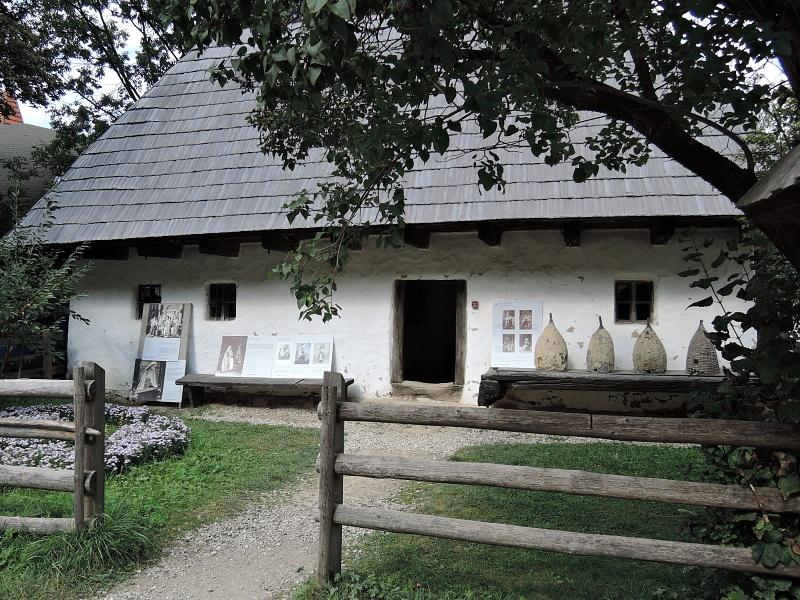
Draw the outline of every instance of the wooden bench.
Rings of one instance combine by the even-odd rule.
[[[208,374],[187,374],[175,382],[188,389],[190,408],[203,402],[206,389],[211,388],[220,391],[262,396],[297,399],[319,399],[323,380],[317,379],[242,377],[219,376]],[[354,379],[346,379],[344,383],[348,386],[353,383]]]
[[[519,390],[554,391],[626,392],[687,394],[701,389],[716,389],[723,380],[724,376],[691,375],[684,371],[669,371],[663,374],[644,374],[631,371],[617,371],[606,374],[575,370],[571,371],[548,371],[533,369],[514,369],[492,368],[482,375],[477,402],[481,406],[490,406],[506,398],[507,394]],[[519,402],[517,408],[524,408]]]

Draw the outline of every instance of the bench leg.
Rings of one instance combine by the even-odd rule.
[[[189,407],[194,408],[199,405],[203,403],[204,398],[204,394],[205,388],[198,386],[188,386],[189,398]]]

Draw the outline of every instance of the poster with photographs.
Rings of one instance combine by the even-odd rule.
[[[216,376],[241,376],[244,365],[248,342],[248,336],[223,336],[221,343],[216,372]]]
[[[535,344],[543,328],[543,303],[535,301],[500,301],[493,304],[492,319],[492,341],[491,366],[496,367],[523,368],[534,368],[534,350]]]
[[[333,336],[298,335],[298,336],[276,337],[275,354],[272,372],[272,378],[322,378],[325,371],[330,371],[332,367],[333,349]]]
[[[184,376],[186,371],[186,357],[188,349],[188,335],[191,321],[192,303],[144,303],[142,313],[139,347],[135,363],[130,396],[131,400],[140,404],[151,402],[181,403],[183,387],[175,383],[177,379]]]
[[[169,361],[186,360],[188,331],[191,312],[191,304],[175,303],[148,303],[143,306],[142,319],[142,327],[139,357],[145,360]]]
[[[253,377],[271,377],[273,367],[275,348],[275,338],[271,336],[249,336],[247,340],[247,345],[242,372],[242,376]]]
[[[182,386],[177,384],[176,380],[185,375],[185,361],[156,361],[141,359],[136,359],[135,364],[130,399],[137,404],[157,402],[180,403],[182,394]]]

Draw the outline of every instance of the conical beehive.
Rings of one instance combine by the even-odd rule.
[[[689,344],[686,361],[686,369],[689,374],[698,375],[717,375],[721,372],[716,350],[708,337],[702,320],[700,320],[698,328],[691,339]]]
[[[615,358],[613,341],[608,331],[603,327],[602,318],[599,316],[599,327],[591,337],[589,341],[586,358],[587,371],[591,372],[606,373],[611,373],[614,369]]]
[[[535,348],[535,362],[536,368],[543,370],[558,371],[563,371],[567,369],[567,362],[568,356],[566,343],[554,324],[551,313],[549,322],[538,339]]]
[[[641,373],[663,373],[666,371],[667,359],[665,349],[660,339],[648,321],[647,326],[638,338],[634,346],[633,353],[633,362],[634,370]]]

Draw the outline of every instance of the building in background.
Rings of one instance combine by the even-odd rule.
[[[686,268],[677,232],[691,225],[720,244],[735,234],[739,211],[711,186],[656,150],[644,167],[629,166],[626,173],[603,171],[583,184],[574,183],[570,163],[550,167],[526,150],[502,154],[507,182],[505,193],[480,190],[470,151],[483,143],[479,133],[467,131],[453,138],[446,156],[432,159],[406,176],[406,242],[403,248],[379,249],[367,242],[336,281],[343,316],[328,323],[298,321],[298,309],[286,283],[268,277],[268,272],[299,239],[314,234],[315,223],[299,219],[290,224],[282,207],[303,189],[314,189],[329,173],[321,152],[312,152],[308,161],[289,172],[259,149],[259,134],[245,120],[255,105],[253,95],[232,87],[220,88],[208,81],[208,68],[229,56],[229,49],[210,49],[201,58],[191,51],[79,158],[47,197],[58,204],[48,241],[66,246],[87,242],[96,265],[83,283],[85,294],[72,307],[90,322],[72,324],[69,336],[69,361],[96,361],[106,369],[108,386],[124,394],[130,389],[144,302],[193,303],[187,366],[188,373],[215,373],[222,336],[322,334],[334,336],[334,368],[355,379],[350,395],[360,397],[437,393],[467,403],[475,403],[481,375],[492,365],[493,308],[505,302],[528,302],[553,315],[569,349],[569,369],[585,369],[586,345],[601,316],[616,344],[617,369],[631,369],[633,345],[648,319],[664,341],[670,369],[684,369],[687,346],[701,319],[712,320],[717,307],[685,308],[708,294],[677,275]],[[575,131],[577,145],[604,125],[601,119],[590,119]],[[34,225],[44,218],[42,201],[27,216],[23,224]],[[536,341],[523,332],[512,342],[529,353]],[[721,146],[725,141],[711,135],[704,142]]]
[[[31,161],[31,154],[34,149],[51,141],[55,136],[55,132],[51,129],[24,123],[17,101],[13,98],[5,97],[15,113],[9,117],[0,116],[0,235],[6,232],[17,219],[22,217],[44,194],[54,182],[54,175],[44,170],[35,168]],[[13,192],[18,189],[18,195]]]

